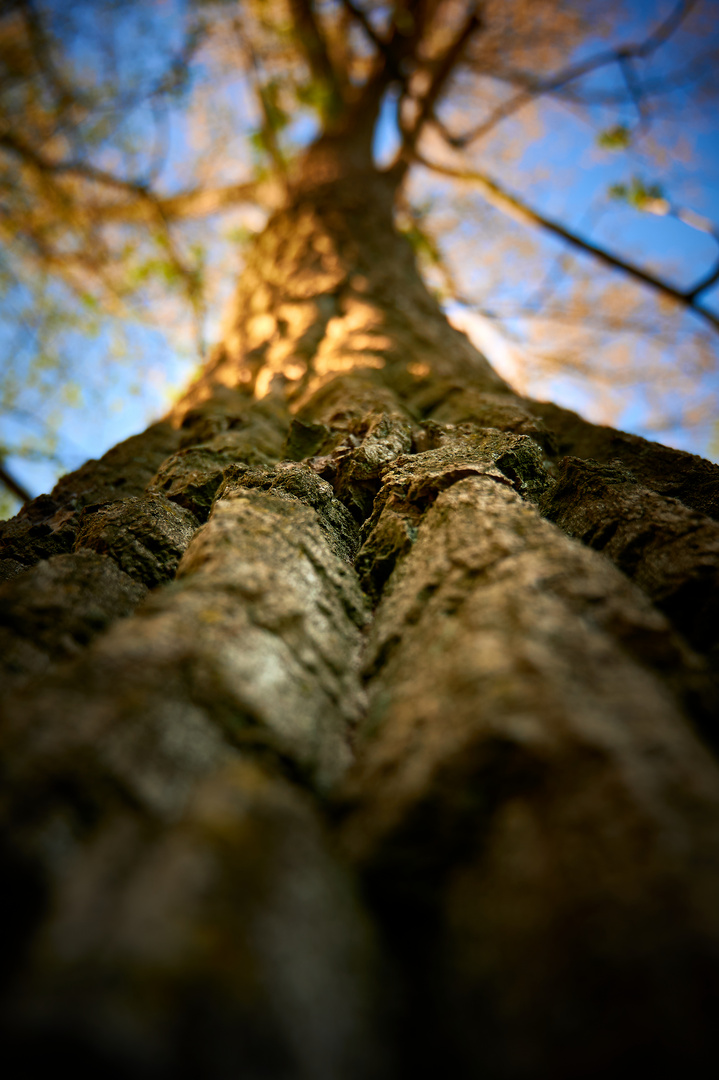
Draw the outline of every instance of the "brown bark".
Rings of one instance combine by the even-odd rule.
[[[376,1078],[444,1074],[518,1079],[600,1077],[625,1066],[691,1075],[717,1064],[714,1032],[719,993],[719,770],[710,748],[718,701],[709,665],[716,601],[716,526],[707,516],[717,467],[517,397],[443,316],[393,225],[389,181],[324,144],[310,154],[288,206],[274,217],[248,258],[223,342],[169,419],[71,475],[2,528],[6,654],[14,685],[2,708],[2,855],[6,873],[4,1029],[16,1068],[30,1074],[53,1065],[126,1077]],[[576,458],[623,459],[623,465],[557,461],[569,448]],[[53,589],[45,611],[39,588]]]

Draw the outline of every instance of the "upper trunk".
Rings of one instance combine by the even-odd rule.
[[[463,336],[449,325],[443,312],[420,278],[409,243],[393,226],[395,187],[391,177],[368,164],[348,170],[342,143],[320,141],[306,157],[287,207],[274,215],[249,254],[221,344],[188,401],[198,401],[218,385],[244,388],[263,398],[276,376],[294,412],[334,375],[349,371],[366,373],[375,385],[389,387],[424,409],[430,379],[435,391],[439,379],[487,391],[509,391],[505,383]]]

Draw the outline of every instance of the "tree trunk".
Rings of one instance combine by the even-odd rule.
[[[443,1075],[531,1080],[605,1077],[620,1066],[689,1076],[718,1061],[715,1031],[719,997],[719,772],[715,758],[719,469],[698,458],[588,424],[563,409],[519,399],[443,316],[392,223],[393,190],[387,179],[323,143],[311,152],[286,208],[274,216],[250,253],[223,341],[171,416],[64,479],[2,528],[2,661],[8,686],[2,721],[3,1025],[13,1077],[68,1065],[78,1076],[341,1079]]]

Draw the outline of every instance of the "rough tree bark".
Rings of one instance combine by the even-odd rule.
[[[222,344],[171,416],[70,475],[2,527],[1,658],[7,686],[2,719],[3,1031],[12,1077],[70,1065],[78,1076],[341,1079],[437,1075],[566,1080],[605,1076],[621,1067],[691,1076],[717,1061],[716,1017],[719,1004],[719,778],[715,750],[719,468],[697,458],[584,422],[563,409],[518,398],[444,316],[418,276],[410,249],[392,225],[393,185],[340,140],[325,139],[309,153],[286,207],[272,218],[248,258]]]

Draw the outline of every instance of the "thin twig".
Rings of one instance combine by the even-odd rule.
[[[602,67],[635,59],[645,59],[668,40],[698,0],[682,0],[657,30],[641,43],[604,51],[572,66],[544,81],[532,81],[518,93],[497,107],[486,120],[464,135],[450,135],[449,140],[454,149],[463,148],[490,132],[496,125],[537,97],[561,90],[570,83]]]
[[[402,153],[411,154],[426,123],[433,113],[436,105],[448,81],[451,77],[470,39],[482,26],[479,4],[473,4],[469,14],[458,34],[435,65],[428,88],[420,102],[417,115],[411,127],[405,132]]]

